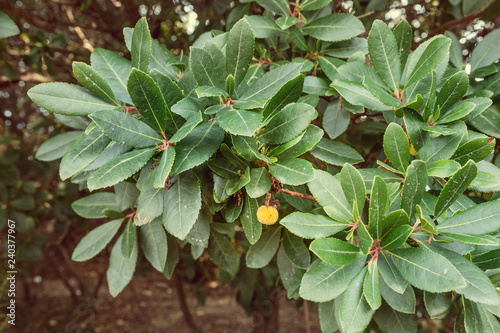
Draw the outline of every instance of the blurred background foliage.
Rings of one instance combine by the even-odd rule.
[[[40,82],[59,81],[77,83],[72,74],[72,61],[88,62],[93,48],[106,48],[127,57],[122,29],[134,25],[141,16],[147,16],[152,37],[157,39],[175,55],[188,52],[190,44],[203,33],[214,29],[225,30],[246,14],[260,15],[264,10],[257,3],[246,0],[129,0],[125,1],[115,0],[0,0],[0,11],[9,16],[19,28],[21,34],[0,40],[0,230],[4,231],[7,218],[17,221],[17,268],[22,273],[21,281],[24,286],[24,297],[29,300],[31,283],[38,283],[45,272],[44,263],[59,263],[51,268],[63,281],[75,300],[85,288],[68,255],[89,226],[73,213],[69,204],[83,195],[75,185],[60,181],[57,171],[57,162],[46,163],[36,160],[34,156],[40,144],[53,135],[64,133],[67,129],[60,120],[32,103],[27,96],[27,90]],[[359,0],[345,1],[333,0],[333,11],[351,13],[364,19],[368,26],[376,19],[382,19],[392,28],[402,19],[406,19],[414,29],[414,49],[424,40],[448,30],[458,36],[466,61],[471,49],[489,32],[500,26],[500,0],[425,0],[421,1],[399,0]],[[187,280],[196,281],[197,264],[186,269],[184,276]],[[76,288],[67,282],[69,276],[75,276],[79,282]],[[100,280],[105,276],[103,270]]]

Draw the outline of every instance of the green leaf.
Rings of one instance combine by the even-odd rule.
[[[19,29],[12,19],[6,14],[2,12],[0,12],[0,39],[6,38],[17,35],[20,33]]]
[[[300,6],[303,12],[304,11],[310,11],[320,9],[326,6],[331,3],[331,0],[305,0],[300,2]]]
[[[500,249],[496,249],[494,250],[482,253],[475,255],[472,257],[472,261],[475,265],[481,269],[485,270],[490,269],[495,269],[499,267],[500,265]]]
[[[362,83],[374,97],[384,104],[384,105],[389,106],[393,109],[400,108],[402,107],[402,102],[388,93],[387,91],[376,82],[365,76]],[[408,105],[408,107],[412,107],[414,105]],[[416,102],[419,102],[418,98]]]
[[[391,258],[401,274],[406,280],[416,287],[420,289],[432,292],[444,292],[466,287],[466,282],[454,266],[444,257],[436,253],[417,248],[395,249],[390,254]]]
[[[447,211],[450,206],[458,197],[461,194],[466,190],[477,174],[477,167],[473,161],[469,159],[469,162],[450,177],[448,181],[443,188],[438,198],[434,212],[434,217],[435,219],[443,213]]]
[[[469,113],[467,117],[468,119],[472,119],[477,116],[484,112],[484,111],[492,105],[492,103],[491,99],[483,97],[472,97],[474,98],[469,98],[465,101],[470,102],[471,102],[475,104],[475,108],[474,109],[471,113]]]
[[[428,176],[427,175],[426,164],[419,160],[414,160],[410,165],[407,170],[407,174],[405,178],[402,190],[402,198],[400,207],[405,210],[411,220],[415,214],[416,210],[416,205],[420,203],[422,199],[423,195],[426,191],[427,181]]]
[[[88,187],[90,191],[101,188],[112,186],[131,176],[141,169],[154,154],[155,149],[145,149],[135,150],[124,154],[112,160],[101,167],[88,178]]]
[[[167,231],[172,235],[183,240],[189,232],[196,221],[201,207],[201,191],[199,182],[196,176],[193,172],[187,172],[178,176],[177,180],[167,192],[164,197],[164,202],[163,223]]]
[[[321,215],[310,214],[308,213],[295,212],[288,215],[279,222],[291,232],[300,237],[311,239],[330,236],[349,227],[348,224],[337,222]]]
[[[71,207],[75,212],[78,215],[85,218],[92,219],[102,218],[106,217],[102,211],[106,209],[118,210],[116,201],[116,197],[114,193],[104,192],[95,193],[85,197],[77,200],[71,204]]]
[[[134,274],[138,255],[138,246],[135,244],[132,254],[129,258],[124,257],[121,250],[122,239],[123,235],[121,235],[116,242],[112,249],[110,257],[109,264],[107,271],[107,279],[109,291],[112,296],[115,297],[122,291],[131,280]]]
[[[262,123],[265,125],[285,106],[291,103],[296,103],[299,97],[302,92],[304,81],[304,76],[299,75],[294,78],[283,84],[281,88],[271,97],[269,101],[266,105],[264,109],[263,114],[264,119]]]
[[[208,160],[219,147],[224,137],[224,131],[214,122],[206,122],[197,127],[192,131],[182,140],[175,145],[176,157],[172,169],[172,173],[175,175],[192,168]]]
[[[234,135],[252,136],[259,127],[262,119],[262,112],[240,110],[242,109],[235,109],[231,107],[226,107],[218,111],[216,118],[219,125],[226,131]]]
[[[240,215],[242,211],[243,207],[243,203],[239,202],[238,198],[234,197],[233,197],[228,200],[224,216],[227,222],[230,223],[234,222]]]
[[[280,241],[281,235],[281,226],[276,227],[272,227],[266,230],[255,244],[251,245],[247,253],[246,257],[246,261],[247,267],[254,268],[262,268],[269,264],[278,249]]]
[[[463,62],[462,47],[457,37],[454,33],[449,31],[445,31],[444,35],[449,38],[451,39],[452,43],[451,42],[450,53],[450,64],[454,66],[454,67],[458,69],[462,69],[463,65]]]
[[[262,160],[268,163],[271,163],[271,161],[268,157],[263,155],[259,152],[258,147],[256,140],[252,137],[231,136],[234,147],[240,156],[249,161]]]
[[[374,319],[380,329],[384,332],[412,333],[416,333],[418,328],[418,319],[416,314],[404,314],[395,310],[385,303],[378,309],[374,316]]]
[[[397,41],[393,33],[383,21],[375,20],[370,31],[367,41],[368,41],[368,49],[373,68],[390,88],[394,92],[399,90],[399,83],[401,76],[401,65]]]
[[[413,31],[411,25],[403,18],[396,26],[393,31],[393,33],[396,39],[398,51],[401,63],[401,68],[404,70],[411,47],[413,40]]]
[[[228,73],[234,77],[235,85],[238,85],[243,79],[247,71],[248,67],[253,55],[254,47],[254,35],[249,24],[245,19],[241,19],[235,24],[229,32],[226,47],[226,68]]]
[[[405,78],[405,87],[409,87],[413,84],[416,83],[425,77],[442,62],[449,50],[452,41],[443,36],[438,36],[422,44],[413,52],[408,61]]]
[[[152,44],[150,61],[148,70],[150,73],[156,70],[163,74],[168,76],[170,79],[177,80],[181,72],[180,69],[175,66],[179,63],[167,48],[159,43],[157,39],[153,39]],[[180,67],[185,66],[182,62]]]
[[[184,240],[194,246],[198,246],[204,249],[208,247],[208,243],[210,236],[210,225],[209,217],[202,211],[201,211],[195,223]]]
[[[217,158],[210,160],[207,164],[213,172],[217,173],[220,176],[224,178],[231,178],[240,177],[241,169],[242,168],[236,167],[230,163],[228,163],[228,160],[221,158]]]
[[[335,94],[335,90],[331,89],[328,84],[327,80],[313,76],[306,76],[304,80],[303,92],[307,94],[313,95],[324,96],[331,96]]]
[[[424,291],[424,303],[427,311],[432,319],[441,319],[445,317],[450,311],[452,298],[451,293],[433,293]]]
[[[408,139],[406,134],[404,130],[398,124],[394,123],[390,123],[385,132],[383,142],[384,151],[389,161],[393,164],[395,168],[401,171],[406,172],[409,163],[410,157],[410,151]]]
[[[142,190],[138,198],[137,213],[133,223],[138,226],[148,224],[163,213],[164,203],[164,197],[167,191],[165,188],[147,188]]]
[[[335,314],[335,301],[334,300],[318,304],[318,312],[320,325],[322,332],[335,332],[339,329]]]
[[[311,121],[317,117],[317,113],[313,107],[307,104],[299,103],[291,103],[275,114],[262,133],[258,137],[259,141],[271,144],[280,144],[292,140],[305,130]]]
[[[388,200],[387,185],[381,177],[375,176],[373,184],[371,190],[369,209],[369,230],[371,235],[376,239],[380,239],[382,232],[382,221],[388,209]]]
[[[93,162],[107,146],[111,140],[100,131],[94,128],[88,135],[84,134],[80,135],[73,143],[65,154],[61,162],[59,172],[61,179],[64,180],[80,172]]]
[[[383,298],[391,308],[402,313],[413,314],[415,313],[416,303],[416,299],[415,294],[413,289],[411,285],[406,285],[403,293],[397,293],[392,289],[382,280],[380,283],[381,294]]]
[[[128,90],[134,103],[141,115],[143,121],[156,130],[160,132],[165,132],[167,121],[167,114],[166,110],[167,106],[162,94],[159,88],[154,81],[148,74],[136,69],[132,69],[129,77],[127,83]]]
[[[358,227],[359,245],[364,254],[368,254],[368,253],[372,246],[374,242],[374,241],[368,230],[366,225],[363,223],[358,223]]]
[[[147,72],[149,66],[150,58],[152,47],[152,41],[147,22],[146,17],[142,17],[136,24],[133,31],[131,46],[131,60],[132,66],[139,70],[143,72]]]
[[[74,261],[85,261],[90,259],[94,257],[105,248],[115,235],[120,227],[123,221],[122,219],[118,219],[103,224],[94,229],[84,236],[78,244],[74,250],[71,259]]]
[[[340,309],[339,317],[343,333],[354,333],[363,331],[370,322],[375,312],[367,301],[363,292],[363,286],[367,270],[365,268],[350,282],[342,298]]]
[[[105,110],[101,111],[97,111],[90,115],[90,117],[97,125],[101,131],[114,141],[135,148],[142,148],[151,147],[155,145],[162,144],[164,141],[161,136],[145,123],[128,114],[120,111],[110,110]]]
[[[427,166],[427,170],[428,176],[435,177],[448,177],[455,173],[461,167],[459,163],[455,161],[451,160],[438,160]]]
[[[475,162],[479,162],[489,156],[494,151],[495,145],[495,140],[487,137],[478,137],[480,138],[473,139],[462,145],[457,149],[451,159],[456,161],[461,164],[467,163],[467,161],[472,160]]]
[[[383,111],[390,110],[391,108],[381,103],[378,99],[373,96],[370,92],[362,83],[343,80],[337,78],[330,86],[334,87],[350,104],[362,106],[375,111]]]
[[[316,126],[309,124],[304,133],[292,140],[297,142],[282,152],[277,155],[278,159],[284,160],[299,156],[309,151],[318,144],[318,143],[322,138],[324,134],[323,130]]]
[[[496,232],[500,230],[499,215],[500,217],[500,200],[495,200],[493,201],[485,202],[466,210],[453,215],[453,216],[438,225],[438,229],[440,232],[479,235],[487,234]]]
[[[166,103],[166,129],[167,133],[171,134],[179,131],[184,122],[184,118],[177,114],[172,111],[172,107],[184,98],[184,95],[178,85],[165,75],[155,69],[149,73],[152,79],[153,79],[160,90]],[[197,114],[197,111],[192,113]],[[186,118],[189,120],[191,117]]]
[[[138,189],[134,183],[126,182],[122,182],[117,184],[114,188],[116,195],[116,199],[118,211],[123,211],[129,208],[134,204],[140,193],[139,189]]]
[[[309,182],[314,179],[314,169],[311,163],[305,160],[297,158],[293,158],[287,160],[279,161],[275,163],[269,165],[269,170],[271,174],[283,184],[294,185],[300,185]]]
[[[259,207],[257,200],[249,197],[250,196],[245,196],[245,200],[243,210],[240,219],[245,235],[250,244],[254,244],[258,241],[261,236],[262,230],[262,224],[258,221],[257,216],[257,211]]]
[[[318,302],[325,302],[336,298],[344,292],[353,278],[361,271],[365,263],[365,260],[360,260],[348,265],[340,266],[329,265],[320,260],[317,260],[311,264],[304,276],[301,283],[299,292],[301,297],[307,300]]]
[[[366,191],[365,184],[361,175],[359,171],[350,164],[349,163],[345,163],[340,173],[340,180],[342,188],[348,202],[351,203],[352,208],[356,203],[357,211],[357,215],[361,216],[363,211],[366,197]]]
[[[335,14],[331,14],[318,19],[313,20],[301,29],[305,34],[321,40],[332,42],[347,40],[357,36],[358,35],[365,32],[363,24],[354,16],[350,14],[339,13]]]
[[[256,38],[270,38],[274,37],[283,36],[283,32],[280,27],[277,26],[275,22],[263,16],[255,15],[245,16],[245,20],[249,23],[255,37]]]
[[[400,294],[404,293],[408,285],[408,284],[394,264],[389,255],[384,252],[379,252],[379,258],[377,264],[380,274],[383,279],[380,284],[386,283],[391,289]]]
[[[381,245],[383,249],[389,251],[402,247],[406,242],[406,241],[413,231],[413,227],[409,225],[401,225],[394,230],[387,238],[382,241]]]
[[[137,243],[137,235],[136,228],[132,220],[129,220],[126,225],[124,230],[123,231],[122,236],[121,249],[122,255],[126,258],[130,258]]]
[[[193,112],[193,113],[182,126],[178,131],[176,131],[174,135],[170,138],[169,142],[175,143],[180,141],[185,138],[188,134],[192,132],[193,130],[203,119],[201,112]]]
[[[153,186],[156,188],[163,188],[172,168],[175,158],[175,149],[171,146],[167,146],[165,150],[163,151],[161,159],[159,163],[158,167],[160,171],[156,175],[153,182]]]
[[[467,332],[495,332],[500,330],[500,324],[495,316],[484,308],[482,305],[471,301],[467,299],[462,298],[464,318],[465,330]]]
[[[440,234],[444,236],[463,243],[475,245],[495,246],[499,245],[499,243],[497,239],[493,236],[487,235],[478,235],[464,234],[446,233],[447,232]]]
[[[317,158],[327,163],[334,165],[344,165],[345,163],[356,164],[364,161],[361,155],[354,149],[347,145],[340,142],[322,138],[313,150],[311,150],[311,154]]]
[[[468,89],[469,85],[469,80],[467,75],[463,70],[451,76],[445,83],[444,83],[437,96],[435,108],[439,108],[441,115],[445,115],[449,109],[465,95]]]
[[[310,262],[310,255],[308,250],[306,246],[302,240],[287,230],[285,230],[283,237],[283,248],[287,256],[293,264],[300,268],[305,269],[309,268]]]
[[[493,284],[485,273],[467,259],[455,252],[446,249],[442,247],[428,244],[424,244],[425,248],[430,251],[437,253],[445,257],[456,267],[467,283],[465,287],[456,289],[456,292],[461,294],[471,300],[485,304],[498,304],[499,300],[498,295]]]
[[[278,26],[283,30],[286,30],[297,23],[299,20],[297,17],[285,16],[279,18],[275,21]]]
[[[261,168],[255,168],[251,169],[250,174],[250,181],[245,187],[246,191],[250,198],[257,198],[262,196],[267,193],[270,189],[272,184],[271,180],[269,176],[269,172],[263,167]]]
[[[225,88],[225,82],[226,76],[222,73],[216,70],[216,64],[210,54],[206,50],[194,47],[191,47],[190,50],[190,58],[189,56],[190,67],[199,85],[211,86],[222,89]]]
[[[129,76],[132,67],[131,62],[113,52],[105,49],[97,48],[92,53],[90,57],[91,66],[95,69],[95,71],[105,78],[115,96],[119,99],[127,103],[132,104],[132,101],[127,90],[126,80]]]
[[[84,63],[80,62],[73,62],[73,72],[75,77],[81,85],[99,97],[108,102],[115,105],[120,106],[110,86],[100,74],[90,66]]]
[[[425,143],[423,147],[418,151],[417,158],[423,161],[427,164],[430,164],[436,161],[441,160],[446,160],[450,158],[458,147],[463,139],[467,137],[467,131],[462,131],[460,130],[450,135],[444,136],[439,136]]]
[[[165,269],[163,273],[166,278],[170,280],[172,277],[175,267],[179,260],[179,247],[177,242],[175,238],[167,233],[167,242],[168,246],[166,263],[165,265]]]
[[[154,221],[145,225],[140,228],[141,238],[141,242],[142,248],[147,259],[151,264],[154,268],[161,272],[165,269],[165,265],[167,256],[167,250],[168,250],[166,234],[160,220],[158,219]]]
[[[324,46],[322,52],[328,55],[333,57],[344,58],[348,58],[359,52],[366,54],[368,53],[368,48],[366,39],[356,37],[349,40],[338,42],[333,43],[327,46]]]
[[[270,99],[272,97],[282,88],[284,84],[300,75],[301,64],[295,63],[289,63],[291,64],[284,65],[270,71],[256,81],[240,96],[240,100],[252,100],[256,98]]]
[[[28,92],[28,96],[38,105],[51,112],[71,116],[85,116],[95,111],[116,108],[116,104],[109,103],[99,98],[92,94],[87,90],[79,86],[67,83],[55,82],[43,83],[31,88]]]
[[[500,31],[494,30],[486,35],[482,41],[473,49],[471,56],[471,72],[494,63],[499,59],[500,49]]]
[[[64,155],[71,146],[75,140],[76,140],[85,132],[79,131],[73,131],[59,134],[49,139],[43,143],[38,149],[36,153],[35,158],[41,161],[49,162],[60,158]]]
[[[332,218],[347,224],[351,222],[353,218],[352,215],[352,211],[343,192],[340,181],[327,172],[319,170],[314,170],[315,179],[308,183],[309,190],[321,206],[324,207],[326,213]]]
[[[310,246],[310,250],[318,256],[322,260],[331,265],[346,265],[359,260],[366,257],[360,250],[358,246],[353,245],[339,239],[335,238],[318,238],[312,242]]]
[[[363,293],[367,302],[373,310],[377,309],[381,306],[382,302],[381,294],[380,290],[379,271],[378,273],[377,263],[372,266],[368,266],[369,268],[364,280],[363,287]]]
[[[472,119],[470,121],[471,124],[482,132],[486,134],[494,137],[500,140],[500,110],[497,105],[493,105],[487,109],[483,112]]]
[[[350,122],[350,114],[345,108],[341,108],[339,103],[336,99],[335,101],[329,103],[324,112],[322,122],[323,128],[330,138],[331,140],[336,138],[346,131]]]

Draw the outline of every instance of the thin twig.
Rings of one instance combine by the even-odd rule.
[[[307,300],[304,300],[303,307],[304,305],[305,323],[306,329],[306,333],[311,333],[310,321],[309,308]]]
[[[311,195],[307,195],[299,192],[293,191],[287,189],[283,189],[283,187],[279,192],[287,194],[293,196],[299,197],[307,200],[316,201],[316,199]]]

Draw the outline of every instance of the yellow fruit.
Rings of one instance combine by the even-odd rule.
[[[259,222],[266,225],[271,225],[277,222],[278,220],[279,215],[278,211],[275,207],[262,205],[257,211],[257,217]]]

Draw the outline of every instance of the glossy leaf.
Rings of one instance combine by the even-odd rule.
[[[152,46],[152,41],[147,22],[145,16],[139,20],[134,28],[132,37],[131,46],[131,60],[132,66],[143,72],[147,72],[149,65]]]
[[[361,259],[361,258],[365,258],[365,255],[361,252],[359,247],[348,243],[339,239],[335,238],[318,238],[312,242],[310,246],[310,250],[318,256],[322,260],[331,265],[346,265]]]
[[[314,179],[314,169],[311,163],[305,160],[296,158],[280,161],[269,165],[269,170],[271,174],[283,184],[294,185],[300,185],[309,182]]]
[[[250,182],[245,186],[247,194],[252,198],[257,198],[262,196],[267,193],[270,189],[272,184],[271,179],[269,176],[269,172],[264,168],[255,168],[250,170]]]
[[[293,264],[302,269],[307,269],[310,264],[310,255],[307,247],[301,239],[287,230],[285,230],[282,243],[283,244],[283,248],[287,256]]]
[[[343,165],[346,163],[355,164],[365,161],[362,157],[356,150],[349,146],[340,142],[335,141],[324,138],[322,138],[315,148],[311,152],[312,155],[321,160],[333,165]]]
[[[72,66],[74,75],[80,84],[93,93],[104,100],[112,104],[119,106],[119,104],[111,88],[104,78],[90,66],[84,63],[80,62],[73,62]]]
[[[259,127],[262,119],[262,113],[254,111],[249,111],[238,109],[234,109],[230,107],[226,107],[218,112],[216,118],[219,125],[226,131],[234,135],[252,136]]]
[[[434,212],[434,217],[436,218],[443,214],[457,198],[458,196],[464,192],[476,176],[477,174],[477,167],[473,161],[469,159],[469,162],[452,175],[448,181],[443,188],[438,198]]]
[[[28,95],[33,102],[47,110],[54,113],[71,116],[85,116],[90,114],[95,111],[112,109],[116,108],[117,104],[112,104],[99,98],[85,89],[79,86],[67,83],[53,82],[49,83],[42,83],[32,88],[28,91]]]
[[[257,216],[257,211],[259,207],[257,200],[249,197],[250,196],[245,196],[243,210],[240,219],[245,235],[250,244],[254,244],[260,239],[262,232],[262,224],[258,221]]]
[[[171,146],[167,146],[167,148],[163,151],[161,159],[158,165],[159,171],[156,175],[153,182],[153,186],[156,188],[160,188],[165,187],[165,183],[170,173],[173,164],[175,159],[175,149]]]
[[[384,151],[389,160],[394,166],[398,170],[405,172],[408,166],[410,158],[410,151],[408,139],[406,134],[402,128],[398,124],[394,123],[390,123],[386,130],[383,143]]]
[[[364,27],[361,22],[355,17],[353,15],[341,13],[331,14],[312,21],[302,28],[304,33],[318,39],[331,42],[347,40],[357,36],[365,31]]]
[[[177,180],[167,192],[164,197],[164,202],[163,223],[167,231],[172,235],[183,240],[189,232],[196,221],[201,207],[201,191],[199,182],[195,174],[191,172],[187,172],[178,176]]]
[[[361,216],[364,207],[366,196],[366,191],[365,184],[361,175],[359,171],[350,164],[346,163],[343,167],[340,174],[340,180],[343,191],[346,198],[349,203],[351,203],[351,207],[354,207],[354,203],[356,203],[357,211],[359,216]]]
[[[235,85],[238,85],[243,79],[247,71],[249,63],[250,63],[254,49],[254,35],[250,26],[246,20],[242,19],[235,24],[229,32],[226,47],[226,68],[228,73],[234,77]]]
[[[369,212],[369,230],[371,235],[376,239],[380,239],[382,232],[382,221],[388,209],[388,200],[387,185],[380,176],[375,176],[373,184],[371,191],[370,199]]]
[[[410,219],[415,215],[416,209],[416,205],[419,204],[426,190],[428,176],[427,175],[426,164],[418,160],[414,160],[408,168],[406,177],[403,185],[402,194],[401,207],[405,210],[408,215]]]
[[[164,139],[150,127],[148,125],[132,116],[123,112],[103,110],[104,111],[97,111],[90,115],[90,117],[97,125],[101,131],[114,141],[135,148],[144,148],[164,143]]]
[[[156,220],[152,222],[145,225],[140,228],[141,238],[141,242],[142,248],[147,259],[151,264],[154,268],[161,272],[164,270],[167,256],[167,250],[168,250],[166,234],[160,220]]]
[[[276,253],[278,249],[280,241],[281,235],[281,226],[276,227],[272,227],[266,230],[255,244],[251,245],[247,253],[246,257],[246,261],[247,267],[254,268],[261,268],[265,266],[269,263]]]
[[[291,232],[300,237],[311,239],[330,236],[349,227],[348,224],[337,222],[321,215],[298,212],[291,213],[279,221],[284,226]]]
[[[126,286],[131,280],[134,274],[138,255],[138,246],[135,244],[132,254],[129,258],[124,257],[121,250],[122,234],[118,239],[112,249],[110,257],[109,264],[106,275],[110,294],[115,298]]]
[[[95,193],[77,200],[72,203],[71,207],[79,216],[90,219],[102,218],[106,217],[102,211],[106,209],[117,210],[116,197],[114,193],[104,192]]]
[[[466,287],[466,282],[454,266],[444,257],[436,253],[417,248],[396,249],[390,252],[390,257],[401,274],[406,280],[416,287],[420,289],[432,292],[444,292]]]
[[[105,248],[115,235],[120,227],[123,221],[122,219],[118,219],[103,224],[94,229],[82,238],[74,250],[71,259],[75,261],[85,261],[90,259],[94,257]]]
[[[141,169],[153,155],[155,151],[152,149],[141,149],[139,150],[135,150],[124,154],[112,160],[101,167],[88,178],[88,187],[90,191],[101,188],[112,186],[131,176]]]

